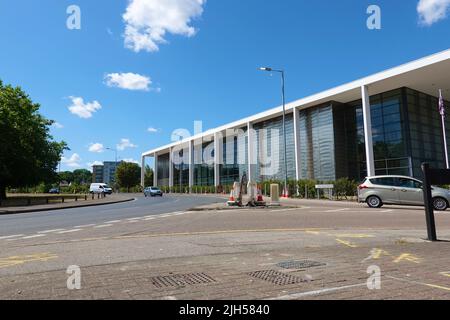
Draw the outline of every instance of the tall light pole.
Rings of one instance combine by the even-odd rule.
[[[288,186],[288,176],[287,153],[287,149],[286,126],[286,108],[285,103],[286,105],[285,98],[285,74],[284,70],[275,69],[268,67],[264,67],[260,68],[261,71],[281,73],[282,84],[281,82],[282,87],[282,94],[283,116],[283,130],[284,152],[284,156],[285,176],[284,189],[283,193],[283,197],[289,197]]]

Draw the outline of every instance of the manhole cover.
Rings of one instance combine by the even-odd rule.
[[[183,287],[201,284],[205,284],[217,282],[213,278],[204,273],[193,273],[191,274],[184,274],[163,276],[159,276],[150,278],[151,283],[158,288],[175,287]]]
[[[280,286],[295,284],[306,282],[307,281],[299,277],[283,273],[273,270],[264,270],[262,271],[258,271],[250,273],[248,274],[252,277],[262,280],[267,281]]]
[[[310,260],[302,260],[300,261],[287,261],[277,264],[278,267],[290,270],[306,269],[316,267],[324,266],[327,264],[319,262]]]

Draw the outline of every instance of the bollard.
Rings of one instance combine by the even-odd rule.
[[[272,184],[270,185],[270,189],[271,205],[274,206],[280,206],[280,192],[279,185],[277,184]]]

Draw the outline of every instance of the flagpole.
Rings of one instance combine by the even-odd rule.
[[[449,169],[450,169],[450,163],[448,149],[447,139],[446,126],[445,119],[446,117],[444,104],[442,94],[442,90],[439,90],[440,98],[440,110],[442,121],[443,132],[444,144],[445,153],[446,163],[446,168]]]

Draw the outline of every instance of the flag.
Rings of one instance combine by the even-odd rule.
[[[439,114],[440,112],[441,116],[445,116],[446,114],[446,112],[443,98],[441,89],[440,91],[439,102]]]

